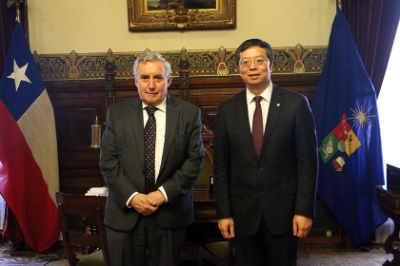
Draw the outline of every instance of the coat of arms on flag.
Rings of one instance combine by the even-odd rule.
[[[323,140],[321,145],[319,149],[322,161],[325,163],[331,161],[334,167],[337,171],[341,171],[345,164],[346,160],[346,156],[350,156],[362,145],[347,120],[347,115],[344,113],[342,116],[341,120],[338,124]]]
[[[355,127],[357,127],[357,132],[359,132],[360,128],[367,126],[371,116],[372,118],[375,115],[368,115],[369,108],[360,107],[358,103],[356,109],[351,108],[352,116],[348,119],[346,113],[342,114],[341,120],[331,132],[323,138],[321,146],[319,148],[321,159],[325,164],[331,162],[336,171],[342,171],[346,163],[346,159],[359,149],[361,145],[360,139],[357,137],[357,133],[355,133],[352,126],[348,120],[354,121],[353,122]]]

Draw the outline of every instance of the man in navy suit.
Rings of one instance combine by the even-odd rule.
[[[288,91],[272,83],[271,74],[273,63],[273,52],[270,44],[258,39],[251,39],[242,43],[236,51],[240,75],[246,86],[245,90],[219,106],[216,122],[214,169],[214,186],[219,228],[223,237],[233,240],[239,265],[266,266],[296,266],[298,238],[306,237],[311,228],[314,211],[317,171],[317,148],[314,121],[308,101],[303,95]]]
[[[108,111],[106,127],[101,143],[100,166],[102,175],[109,190],[105,213],[105,221],[110,252],[111,264],[115,266],[147,265],[147,263],[158,266],[176,266],[179,262],[179,255],[184,239],[185,227],[194,221],[192,191],[201,170],[204,153],[201,131],[200,109],[191,104],[167,95],[168,88],[171,83],[171,66],[160,54],[148,51],[138,56],[134,64],[134,75],[139,97],[114,104]]]

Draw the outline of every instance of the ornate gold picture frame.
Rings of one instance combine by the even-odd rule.
[[[151,31],[174,30],[217,29],[232,28],[236,28],[236,0],[175,0],[171,1],[165,0],[128,0],[128,8],[129,30],[134,32],[137,31]]]

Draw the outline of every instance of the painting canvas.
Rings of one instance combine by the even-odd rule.
[[[128,9],[129,31],[149,31],[172,30],[212,29],[233,28],[236,26],[236,0],[128,0]]]
[[[217,7],[217,0],[184,0],[183,4],[184,8],[189,9],[216,9]],[[179,1],[157,0],[147,0],[147,4],[148,10],[155,10],[172,9],[177,7],[179,3]]]

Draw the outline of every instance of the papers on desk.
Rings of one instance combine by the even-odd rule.
[[[102,196],[107,197],[108,195],[108,188],[106,187],[91,187],[85,194],[85,196]]]

